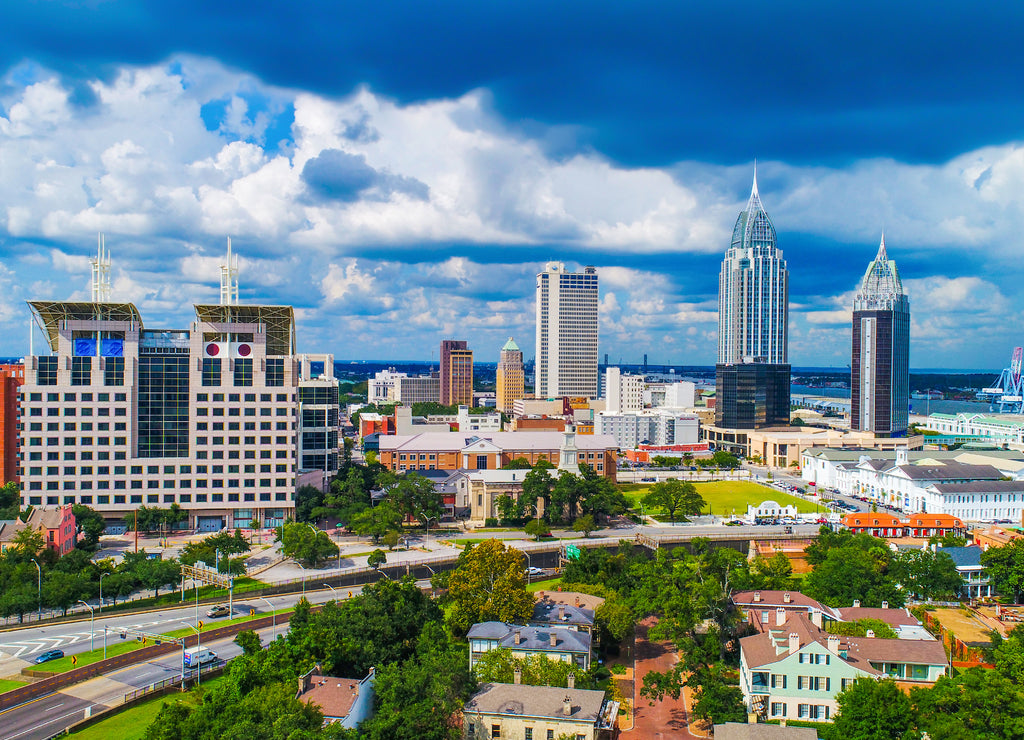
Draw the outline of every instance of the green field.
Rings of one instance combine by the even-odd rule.
[[[25,685],[27,682],[9,679],[0,679],[0,693],[3,693]]]
[[[527,586],[527,591],[531,593],[535,593],[542,590],[546,591],[555,589],[561,582],[561,578],[554,578],[550,579],[546,579],[533,582]]]
[[[809,502],[778,490],[747,481],[712,481],[692,483],[708,504],[703,513],[710,513],[721,516],[744,515],[748,504],[757,505],[766,500],[773,500],[782,505],[796,505],[800,513],[813,513],[820,510],[814,502]],[[620,489],[635,509],[639,510],[639,501],[649,492],[650,484],[621,484]],[[657,515],[662,512],[647,510],[645,513]]]

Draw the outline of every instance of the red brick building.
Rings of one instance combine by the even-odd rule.
[[[17,414],[19,387],[24,383],[24,365],[0,365],[0,484],[10,481],[18,482],[18,418]]]

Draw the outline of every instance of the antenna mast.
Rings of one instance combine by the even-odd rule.
[[[221,282],[220,285],[220,305],[238,305],[239,296],[238,272],[239,270],[237,256],[232,256],[231,244],[231,240],[228,236],[227,243],[227,257],[225,262],[220,265]]]
[[[111,260],[109,251],[105,248],[105,236],[100,232],[98,240],[97,256],[91,260],[92,270],[92,303],[106,303],[111,301],[111,284],[110,280]]]

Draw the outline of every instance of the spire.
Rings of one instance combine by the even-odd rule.
[[[753,172],[753,179],[751,195],[751,199],[759,198],[757,180],[757,163],[755,157],[754,161]]]
[[[109,250],[105,247],[105,237],[101,232],[98,236],[98,245],[96,258],[90,260],[92,267],[92,303],[111,302],[111,285],[110,276],[111,262]]]
[[[885,244],[884,229],[881,236],[881,240],[878,253],[876,257],[876,261],[882,261],[887,262],[888,260]]]
[[[237,256],[232,256],[231,241],[230,237],[227,238],[227,257],[225,262],[220,265],[221,278],[220,297],[220,305],[237,305],[239,296],[238,275],[238,263]]]

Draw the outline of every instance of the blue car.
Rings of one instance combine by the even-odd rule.
[[[64,657],[64,651],[57,649],[49,650],[36,657],[34,663],[39,664]]]

